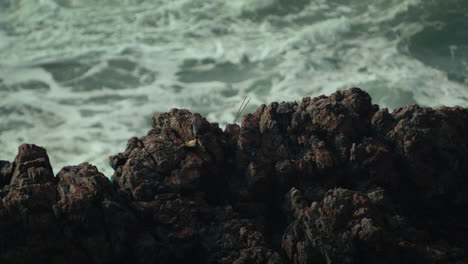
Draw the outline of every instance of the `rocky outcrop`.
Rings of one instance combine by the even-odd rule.
[[[294,188],[288,193],[287,200],[291,205],[295,218],[284,233],[283,242],[283,248],[292,263],[302,264],[307,263],[394,263],[431,262],[431,256],[426,256],[427,247],[426,240],[429,234],[416,230],[409,225],[404,217],[398,214],[383,190],[379,189],[363,193],[339,188],[328,191],[320,202],[313,202],[309,207],[300,191]]]
[[[468,244],[465,238],[468,231],[468,110],[460,107],[424,108],[414,105],[397,109],[391,113],[372,104],[370,96],[356,87],[326,96],[260,106],[254,113],[245,115],[240,125],[230,123],[224,131],[198,114],[178,109],[153,115],[153,127],[146,136],[129,140],[125,151],[109,158],[115,172],[111,181],[93,166],[87,163],[65,167],[54,177],[45,149],[32,145],[21,145],[14,162],[0,161],[0,263],[231,263],[299,263],[468,263]]]
[[[0,263],[77,263],[81,262],[96,263],[108,263],[112,260],[127,256],[126,248],[130,235],[138,223],[132,212],[120,201],[114,188],[107,177],[97,171],[96,167],[86,163],[75,166],[64,167],[54,178],[45,149],[32,145],[20,145],[18,154],[15,160],[4,173],[12,176],[9,184],[4,186],[0,194],[0,232],[2,236],[0,244]]]

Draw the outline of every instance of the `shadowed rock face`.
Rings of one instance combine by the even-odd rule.
[[[260,106],[255,113],[244,116],[241,126],[231,123],[224,131],[198,114],[176,109],[153,116],[153,127],[145,137],[129,139],[126,150],[109,158],[115,171],[112,182],[89,163],[65,167],[54,177],[45,149],[32,145],[21,145],[15,162],[0,161],[0,263],[259,263],[468,263],[468,210],[468,110],[460,107],[424,108],[414,105],[397,109],[392,113],[373,104],[368,94],[357,88],[315,98],[304,98],[301,103],[285,102]]]

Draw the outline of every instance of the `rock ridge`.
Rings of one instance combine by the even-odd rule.
[[[468,109],[460,107],[442,107],[435,109],[412,105],[396,109],[392,113],[373,104],[369,95],[358,87],[323,96],[303,98],[301,102],[285,102],[262,105],[253,113],[244,116],[240,125],[229,123],[224,131],[200,115],[187,110],[173,109],[166,113],[156,113],[152,119],[152,127],[144,137],[130,139],[125,150],[108,159],[114,171],[111,181],[94,166],[88,163],[64,167],[54,176],[46,150],[33,144],[21,144],[14,162],[0,161],[0,263],[234,263],[238,264],[379,263],[468,263]]]

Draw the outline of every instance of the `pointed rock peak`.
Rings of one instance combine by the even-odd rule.
[[[18,184],[25,180],[32,183],[42,183],[51,182],[54,180],[54,176],[51,165],[50,166],[49,158],[45,149],[45,148],[37,146],[33,144],[23,144],[19,146],[18,153],[15,159],[14,164],[13,173],[11,179],[10,184]]]

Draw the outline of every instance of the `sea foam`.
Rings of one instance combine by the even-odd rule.
[[[151,115],[156,112],[164,112],[174,107],[190,109],[223,126],[232,121],[242,99],[247,95],[252,98],[246,112],[252,111],[260,104],[275,101],[297,100],[304,96],[316,96],[357,85],[370,93],[375,103],[391,109],[404,105],[416,103],[424,106],[455,105],[468,106],[468,91],[463,74],[467,72],[466,32],[459,29],[460,38],[433,49],[423,39],[437,39],[438,31],[428,31],[437,27],[443,32],[468,10],[468,5],[461,1],[452,0],[439,4],[429,1],[408,0],[370,1],[312,1],[298,0],[219,1],[163,0],[155,1],[133,0],[124,1],[78,0],[4,1],[0,2],[0,127],[0,159],[12,160],[19,144],[26,142],[46,146],[56,173],[63,166],[87,161],[97,165],[108,177],[112,174],[106,157],[124,150],[127,138],[144,135],[150,126]],[[440,5],[453,16],[441,16]],[[451,51],[444,58],[441,54],[444,48]],[[454,73],[448,65],[460,65]],[[430,59],[441,55],[443,60]]]

